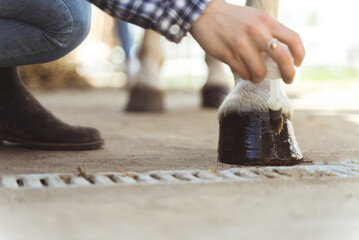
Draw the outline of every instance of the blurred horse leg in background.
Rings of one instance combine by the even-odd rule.
[[[134,79],[132,86],[130,87],[129,98],[126,109],[128,111],[160,111],[164,110],[164,98],[165,92],[161,82],[159,73],[165,57],[163,48],[162,48],[160,40],[161,36],[157,33],[151,30],[146,30],[139,51],[138,56],[140,63],[140,69]]]
[[[161,36],[157,33],[150,30],[146,30],[144,36],[140,49],[139,54],[140,65],[141,67],[130,90],[128,103],[126,109],[128,111],[160,111],[164,110],[164,100],[165,92],[160,79],[160,70],[165,57],[165,54],[160,42]],[[225,72],[223,63],[206,54],[205,60],[208,67],[208,74],[206,83],[201,90],[202,104],[203,107],[219,107],[223,100],[230,90],[231,83]]]
[[[231,87],[231,82],[224,70],[224,65],[223,63],[207,54],[205,56],[205,61],[207,65],[208,69],[208,73],[206,82],[201,90],[202,107],[209,107],[218,108],[221,104],[230,91]]]

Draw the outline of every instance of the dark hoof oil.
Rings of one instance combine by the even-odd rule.
[[[283,115],[283,128],[280,134],[275,134],[270,125],[270,117],[268,112],[245,112],[241,113],[231,113],[220,119],[219,139],[218,148],[218,160],[223,163],[239,165],[295,165],[303,162],[303,158],[295,137],[291,121]]]

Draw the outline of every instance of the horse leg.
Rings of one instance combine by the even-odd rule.
[[[161,84],[159,75],[160,69],[164,60],[164,55],[160,40],[160,35],[154,31],[146,30],[144,36],[139,52],[139,59],[141,67],[135,79],[133,84],[130,88],[128,103],[126,109],[128,111],[162,111],[164,108],[164,97],[165,93],[162,84]]]
[[[258,84],[253,84],[252,82],[238,79],[235,87],[225,99],[219,109],[218,116],[220,128],[218,148],[218,160],[223,163],[247,165],[292,165],[300,162],[303,158],[295,138],[290,119],[292,114],[291,106],[288,98],[284,92],[281,92],[281,96],[283,105],[282,110],[284,120],[283,131],[278,135],[274,134],[269,124],[268,99],[270,95],[270,80],[265,80]],[[247,0],[246,5],[264,10],[274,17],[277,17],[278,0]]]
[[[230,92],[230,88],[231,84],[224,70],[224,64],[207,54],[205,56],[205,61],[207,65],[208,69],[208,73],[207,80],[205,84],[201,89],[202,101],[202,107],[209,107],[218,108],[223,101],[226,95]]]

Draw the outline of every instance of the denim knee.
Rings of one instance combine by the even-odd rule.
[[[36,55],[39,63],[52,61],[62,57],[69,53],[79,45],[80,45],[87,36],[89,32],[91,23],[91,4],[85,0],[52,0],[54,1],[41,0],[43,7],[46,3],[52,6],[45,7],[49,12],[46,17],[42,18],[38,25],[43,30],[43,35],[48,43],[41,45],[42,51]],[[54,16],[47,25],[44,20],[50,15]],[[33,16],[32,21],[35,21]]]
[[[91,4],[85,0],[51,0],[53,1],[43,0],[32,1],[24,0],[0,0],[0,67],[5,67],[32,64],[43,63],[55,60],[64,56],[74,49],[85,39],[89,32],[91,19]]]
[[[68,34],[67,38],[63,41],[60,47],[64,51],[65,55],[74,49],[84,41],[88,34],[90,30],[91,22],[91,5],[87,1],[81,0],[63,0],[67,5],[72,15],[72,31]]]
[[[78,4],[75,3],[79,1],[80,0],[71,0],[73,5],[77,5],[72,10],[71,7],[73,6],[69,5],[73,18],[73,30],[71,36],[67,39],[68,43],[68,46],[75,48],[81,43],[84,41],[88,34],[90,30],[91,22],[91,6],[87,1],[81,0],[80,1],[82,2]]]

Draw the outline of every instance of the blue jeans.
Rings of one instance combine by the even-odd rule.
[[[129,23],[127,23],[121,20],[117,19],[116,20],[116,25],[117,33],[120,39],[122,47],[125,53],[126,59],[126,60],[130,59],[130,51],[133,44],[133,42],[130,35],[129,28]]]
[[[63,57],[79,45],[86,37],[90,29],[91,11],[91,5],[85,0],[0,0],[0,67],[11,67],[15,66],[48,62]]]

